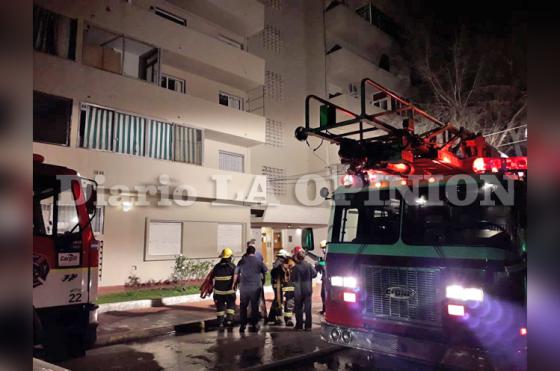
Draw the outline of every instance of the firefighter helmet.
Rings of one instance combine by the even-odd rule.
[[[284,249],[280,249],[277,253],[276,256],[280,257],[284,257],[285,258],[290,256],[289,252],[288,251]]]
[[[233,251],[229,248],[224,248],[221,253],[219,257],[222,258],[229,258],[233,255]]]
[[[293,257],[297,259],[299,258],[303,258],[305,254],[305,252],[301,246],[296,246],[292,251],[292,253]]]
[[[326,240],[322,240],[320,243],[320,247],[322,248],[326,248],[327,244],[327,241]]]

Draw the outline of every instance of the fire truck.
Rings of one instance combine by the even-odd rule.
[[[322,337],[326,342],[388,355],[409,358],[450,367],[524,369],[526,360],[526,276],[526,193],[527,157],[508,157],[486,143],[483,135],[442,122],[371,79],[363,79],[360,86],[359,114],[314,95],[307,96],[305,106],[305,127],[296,128],[295,137],[305,142],[310,135],[338,145],[340,160],[346,169],[339,177],[339,187],[330,195],[326,188],[321,194],[332,201],[326,262],[327,274],[326,311],[322,326]],[[312,127],[310,123],[313,114],[320,124]]]
[[[83,355],[86,348],[95,343],[97,326],[96,309],[98,253],[99,242],[95,240],[92,228],[92,221],[95,217],[97,190],[95,181],[83,178],[74,170],[61,166],[46,164],[43,157],[35,154],[33,158],[33,303],[34,325],[34,343],[49,360],[60,360],[68,357]]]

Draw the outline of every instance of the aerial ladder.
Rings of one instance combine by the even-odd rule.
[[[462,127],[458,128],[451,123],[444,123],[397,94],[369,78],[364,78],[360,84],[360,112],[356,113],[315,95],[307,96],[305,102],[305,126],[296,128],[295,137],[301,141],[306,141],[311,136],[339,145],[339,155],[342,164],[347,165],[347,174],[362,176],[367,180],[366,172],[375,171],[406,177],[412,175],[449,175],[490,171],[495,172],[507,169],[526,167],[526,157],[521,158],[500,159],[501,153],[487,143],[482,133],[474,133]],[[311,104],[319,105],[319,127],[311,127]],[[374,102],[370,97],[376,97]]]

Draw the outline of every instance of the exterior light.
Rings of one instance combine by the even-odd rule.
[[[123,211],[126,212],[130,211],[132,208],[133,207],[133,203],[130,201],[123,201],[121,205]]]
[[[357,286],[357,281],[355,277],[344,277],[343,280],[343,286],[347,288],[356,288]]]
[[[343,287],[343,277],[339,276],[334,276],[330,278],[331,282],[331,285],[337,287]]]
[[[523,327],[521,328],[520,329],[520,335],[522,336],[526,336],[527,334],[527,328]]]
[[[415,202],[416,202],[417,205],[423,205],[427,203],[427,199],[426,201],[425,197],[421,196],[422,197],[417,198]]]
[[[356,294],[353,292],[344,292],[343,295],[343,299],[345,302],[354,303],[356,302]]]
[[[344,175],[342,178],[341,182],[343,186],[347,187],[351,187],[354,183],[354,177],[351,175]]]
[[[435,178],[434,177],[430,177],[428,180],[429,183],[434,183],[435,182]]]
[[[483,290],[480,288],[465,288],[459,285],[451,285],[446,287],[446,297],[449,299],[454,299],[464,301],[476,301],[480,302],[484,300]]]
[[[348,276],[344,277],[340,276],[334,276],[330,278],[331,282],[331,285],[336,287],[355,288],[357,287],[357,279],[354,277]]]
[[[448,307],[448,314],[452,316],[458,316],[463,317],[465,314],[465,309],[463,305],[459,305],[449,304]]]

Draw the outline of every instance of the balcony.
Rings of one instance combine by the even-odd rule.
[[[207,138],[248,147],[265,142],[265,118],[254,114],[230,108],[186,94],[182,94],[162,88],[154,84],[120,75],[41,53],[34,52],[34,88],[43,92],[71,98],[76,102],[88,102],[138,114],[162,119],[172,122],[183,123],[203,129]]]
[[[163,174],[169,175],[171,191],[178,186],[188,185],[194,188],[199,198],[226,200],[236,200],[238,191],[247,194],[256,178],[261,178],[265,176],[242,173],[237,173],[218,170],[205,167],[175,162],[153,159],[145,157],[138,157],[102,151],[79,148],[57,146],[39,143],[33,143],[33,152],[43,155],[46,163],[54,163],[77,170],[82,176],[94,178],[94,171],[103,171],[106,180],[103,186],[107,188],[117,185],[126,186],[133,192],[135,186],[159,185],[159,176]],[[226,192],[218,195],[216,193],[216,181],[211,177],[221,175],[230,176]],[[261,185],[266,183],[263,179]]]
[[[369,22],[346,6],[339,5],[326,11],[326,26],[327,36],[332,42],[340,45],[369,60],[378,60],[382,54],[387,53],[394,47],[395,42],[390,36],[374,25]]]
[[[245,37],[251,36],[261,31],[264,27],[264,5],[260,2],[256,0],[168,0],[172,3],[188,11],[236,33]]]
[[[82,19],[96,26],[160,48],[166,53],[175,57],[176,63],[199,75],[245,91],[253,89],[264,84],[265,60],[239,49],[230,46],[212,37],[166,20],[150,12],[120,0],[96,1],[79,0],[68,2],[49,0],[38,0],[37,4],[55,12],[74,18]]]
[[[344,48],[342,48],[327,54],[327,78],[330,83],[342,87],[347,87],[350,83],[358,86],[362,79],[368,77],[379,83],[389,89],[394,91],[400,95],[405,96],[410,84],[409,80],[405,77],[398,76],[392,73],[380,68],[376,65]]]

